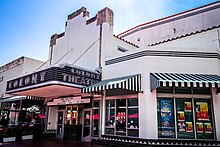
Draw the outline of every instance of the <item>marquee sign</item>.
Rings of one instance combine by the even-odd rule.
[[[53,106],[60,105],[64,105],[77,104],[90,103],[90,98],[85,99],[81,99],[80,95],[79,97],[62,98],[56,99],[55,99],[51,102],[47,102],[47,106]]]
[[[47,82],[54,81],[62,82],[79,85],[82,86],[89,86],[98,82],[101,80],[101,75],[97,73],[87,70],[79,68],[66,66],[62,68],[60,67],[51,67],[44,70],[40,71],[30,74],[24,76],[8,81],[7,80],[7,85],[6,92],[11,90],[15,90],[17,89],[35,85]]]

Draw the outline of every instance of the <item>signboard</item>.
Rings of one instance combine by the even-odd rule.
[[[62,68],[60,67],[53,67],[27,75],[8,81],[7,80],[7,85],[6,92],[11,90],[15,90],[17,89],[26,87],[39,84],[44,83],[51,81],[55,81],[62,82],[79,85],[84,86],[89,86],[94,84],[100,81],[101,79],[101,75],[97,73],[87,70],[74,67],[72,67],[66,66]]]
[[[90,98],[86,99],[81,99],[80,95],[79,97],[75,97],[65,98],[54,99],[53,102],[48,102],[47,105],[48,106],[64,105],[67,105],[72,104],[70,105],[74,104],[77,104],[90,103]]]

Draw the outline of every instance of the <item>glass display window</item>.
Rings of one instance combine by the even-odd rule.
[[[158,98],[158,137],[161,138],[166,138],[187,139],[214,139],[213,123],[211,107],[211,99],[207,98]],[[173,114],[174,110],[175,108],[175,114],[174,112]]]
[[[177,117],[176,115],[177,131],[177,138],[192,139],[194,139],[195,138],[194,133],[194,129],[193,112],[192,99],[182,98],[176,98],[176,111]]]
[[[94,100],[92,109],[93,113],[92,111],[93,115],[93,119],[92,123],[93,121],[92,134],[94,136],[98,136],[99,134],[99,127],[100,115],[100,111],[99,113],[100,109],[100,102],[99,101],[95,101]]]
[[[138,104],[138,100],[137,98],[134,98],[126,100],[128,101],[128,109],[127,124],[127,135],[129,136],[133,136],[138,137],[139,135],[138,136],[139,132],[139,119]]]
[[[78,125],[78,106],[66,106],[66,111],[65,115],[64,124],[69,125]]]
[[[195,112],[196,130],[197,138],[200,139],[214,139],[213,125],[211,109],[211,104],[210,99],[195,99],[194,102],[195,107]]]
[[[109,134],[114,135],[115,123],[115,100],[107,100],[106,103],[106,112],[105,127],[105,134]]]
[[[159,105],[158,113],[158,126],[159,138],[175,138],[175,126],[173,104],[173,99],[171,98],[162,98],[158,99],[158,107]]]
[[[116,110],[116,135],[126,135],[126,113],[127,115],[126,110],[126,99],[117,99],[116,102],[116,107],[117,105]]]
[[[106,121],[105,134],[117,135],[124,136],[131,136],[138,137],[139,135],[139,122],[138,103],[138,99],[136,98],[131,98],[129,99],[123,99],[107,100],[106,103]]]

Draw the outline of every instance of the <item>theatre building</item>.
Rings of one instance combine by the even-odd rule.
[[[138,143],[144,145],[163,144],[170,145],[174,144],[179,145],[219,145],[220,137],[220,94],[220,76],[219,21],[218,16],[220,9],[220,3],[216,2],[211,4],[137,26],[116,36],[113,35],[113,12],[108,8],[101,9],[94,18],[88,19],[89,13],[84,7],[69,15],[65,25],[65,31],[60,34],[54,34],[51,38],[49,53],[48,67],[25,76],[12,79],[7,82],[7,93],[12,94],[42,97],[46,98],[47,108],[47,118],[46,133],[54,132],[57,138],[63,138],[63,140],[73,140],[92,141],[99,144],[130,145]]]
[[[76,141],[80,140],[87,141],[91,141],[91,137],[99,137],[101,134],[102,97],[101,93],[97,94],[82,93],[82,89],[100,82],[103,77],[102,70],[104,63],[105,56],[110,56],[114,54],[138,48],[133,44],[129,43],[113,36],[113,14],[112,10],[105,8],[101,10],[93,17],[89,19],[89,13],[86,8],[82,7],[82,8],[69,15],[65,24],[65,31],[62,33],[52,35],[50,43],[49,54],[49,58],[45,65],[50,65],[45,68],[41,68],[34,72],[23,76],[13,78],[7,82],[7,86],[6,93],[10,94],[19,95],[31,96],[45,98],[45,102],[47,106],[47,122],[45,132],[50,134],[54,133],[57,138],[61,138],[68,141]]]

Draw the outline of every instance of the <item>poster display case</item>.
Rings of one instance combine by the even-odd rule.
[[[196,131],[198,139],[214,139],[213,126],[211,110],[211,104],[210,99],[195,99],[194,106],[195,104],[195,115],[196,127]]]
[[[211,99],[209,98],[160,98],[162,97],[158,98],[158,137],[161,138],[166,138],[187,139],[214,139],[213,125],[213,121],[211,107]],[[175,111],[175,113],[172,112]]]
[[[159,118],[158,116],[159,121],[158,125],[160,126],[158,126],[159,136],[161,138],[175,138],[175,130],[174,119],[173,114],[174,116],[173,107],[173,99],[159,99],[158,104],[159,105],[158,114]]]
[[[192,99],[186,98],[176,98],[176,107],[177,119],[176,124],[177,122],[177,138],[188,139],[193,139],[195,137],[194,134],[194,130],[193,123],[194,125],[193,116]]]

